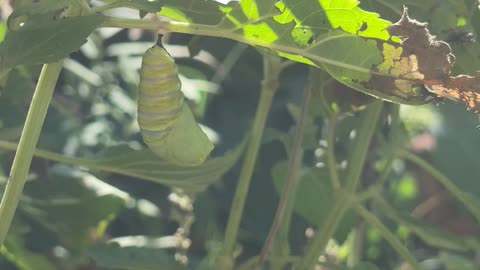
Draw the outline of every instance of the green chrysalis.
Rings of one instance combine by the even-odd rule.
[[[194,166],[202,164],[214,147],[195,120],[190,108],[184,101],[184,96],[181,90],[181,84],[178,74],[178,69],[173,59],[163,47],[160,35],[157,44],[153,47],[147,50],[143,57],[140,78],[138,104],[138,121],[144,141],[151,150],[162,158],[172,163],[183,166]]]

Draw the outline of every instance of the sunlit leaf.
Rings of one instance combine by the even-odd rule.
[[[394,43],[400,46],[398,38],[393,41],[388,28],[392,23],[380,18],[378,14],[364,11],[358,7],[358,2],[349,0],[332,2],[311,0],[297,1],[251,1],[243,0],[236,5],[224,6],[219,5],[218,9],[225,13],[218,23],[212,26],[212,29],[225,32],[225,37],[231,37],[252,44],[262,46],[274,51],[281,56],[289,59],[323,68],[338,81],[364,93],[395,102],[414,104],[423,104],[430,94],[418,84],[412,83],[399,86],[392,83],[374,84],[376,79],[372,74],[393,82],[390,77],[402,77],[401,74],[393,75],[388,70],[376,71],[376,66],[381,64],[384,60],[385,55],[381,48],[383,44]],[[208,12],[199,8],[198,13]],[[401,78],[408,81],[412,79]],[[192,18],[192,23],[197,22]]]

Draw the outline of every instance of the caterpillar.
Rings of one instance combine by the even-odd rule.
[[[213,150],[213,145],[195,120],[191,110],[184,100],[184,96],[181,90],[181,84],[178,74],[178,68],[174,60],[161,44],[161,35],[159,35],[157,44],[146,51],[143,57],[140,73],[137,119],[144,142],[155,154],[173,164],[184,166],[196,166],[202,164]]]

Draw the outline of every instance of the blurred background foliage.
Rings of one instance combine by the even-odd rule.
[[[239,169],[235,167],[209,188],[193,197],[165,186],[122,175],[82,169],[36,157],[33,162],[20,207],[5,246],[0,249],[0,270],[48,270],[53,269],[88,270],[112,268],[143,269],[175,269],[174,256],[181,261],[187,251],[190,269],[208,269],[222,239]],[[66,61],[37,148],[76,157],[92,157],[109,147],[125,144],[138,149],[142,144],[136,120],[136,98],[141,56],[154,41],[154,33],[137,30],[100,29],[89,37],[88,43]],[[208,128],[210,137],[215,139],[215,155],[220,154],[240,143],[249,129],[255,112],[263,73],[261,53],[257,49],[225,39],[172,34],[167,36],[167,50],[176,58],[186,95],[200,122]],[[241,226],[240,239],[242,245],[240,261],[258,253],[269,230],[277,205],[282,176],[286,174],[286,163],[299,103],[308,80],[308,66],[294,63],[283,72],[279,89],[269,116],[264,141],[256,167]],[[401,106],[400,113],[404,128],[400,142],[404,148],[417,153],[437,167],[459,187],[478,197],[480,193],[480,168],[478,158],[480,143],[479,118],[466,111],[463,104],[446,103],[441,105]],[[454,236],[478,237],[478,225],[462,206],[452,199],[448,192],[426,172],[405,160],[394,160],[391,173],[386,181],[386,196],[395,207],[405,212],[410,212],[430,226],[450,232]],[[385,20],[397,21],[404,4],[410,7],[410,17],[429,22],[430,30],[442,40],[449,40],[457,58],[456,73],[473,73],[480,65],[480,48],[475,38],[480,30],[477,1],[386,1],[364,0],[360,6],[366,10],[380,13]],[[305,165],[290,233],[290,247],[293,254],[299,254],[308,242],[312,224],[320,224],[331,199],[326,170],[321,164],[323,159],[326,112],[321,105],[323,96],[314,96],[311,108],[311,119],[305,137]],[[30,100],[40,70],[40,66],[22,66],[15,68],[0,84],[0,141],[15,141],[19,138]],[[329,244],[327,261],[344,262],[348,257],[352,226],[363,231],[364,245],[362,256],[382,269],[392,269],[400,264],[398,256],[381,237],[377,231],[350,214],[337,230],[336,239]],[[458,253],[430,246],[412,235],[408,226],[389,221],[389,226],[421,260],[426,269],[437,270],[478,269],[478,255],[471,252]],[[340,117],[337,124],[337,157],[345,159],[356,118],[355,112]],[[332,81],[325,88],[324,97],[345,99],[350,95],[365,103],[370,99]],[[364,187],[382,170],[386,156],[378,159],[373,156],[362,178]],[[94,245],[111,239],[130,248],[118,251],[126,261],[108,261],[114,249],[105,250]],[[0,179],[3,187],[8,175],[14,152],[0,150]],[[3,4],[0,37],[5,34],[8,6]],[[136,247],[152,248],[152,255],[137,252]],[[117,16],[132,16],[127,10],[118,10]],[[143,265],[130,265],[135,259],[142,258]],[[165,249],[164,257],[153,248]],[[379,143],[372,146],[389,150]],[[375,269],[372,265],[362,269]]]

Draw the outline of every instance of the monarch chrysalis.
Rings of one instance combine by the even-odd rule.
[[[156,45],[146,51],[143,57],[140,78],[138,104],[138,121],[143,139],[149,148],[160,157],[178,165],[191,166],[199,165],[204,162],[213,148],[212,144],[196,122],[189,107],[184,101],[184,96],[181,90],[181,84],[178,74],[178,69],[173,59],[163,47],[160,35]]]

